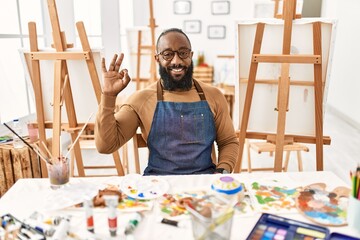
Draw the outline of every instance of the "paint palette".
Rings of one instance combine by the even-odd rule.
[[[329,226],[340,226],[348,224],[346,218],[349,192],[350,190],[344,187],[339,187],[330,192],[323,190],[325,186],[318,188],[315,186],[311,186],[300,192],[298,196],[296,201],[298,210],[307,218],[312,221],[318,224]]]
[[[157,176],[143,176],[139,174],[127,174],[123,179],[120,187],[121,191],[131,198],[140,199],[153,199],[157,198],[161,196],[168,191],[169,187],[168,182],[161,178]]]
[[[295,239],[302,240],[316,240],[325,239],[329,236],[329,231],[327,228],[306,223],[286,218],[271,214],[263,213],[260,217],[258,221],[253,229],[247,238],[247,240],[270,240],[274,239],[279,240]]]

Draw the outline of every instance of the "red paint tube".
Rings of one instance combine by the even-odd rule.
[[[114,195],[106,195],[104,196],[106,207],[107,205],[108,211],[108,222],[110,234],[112,237],[115,236],[116,236],[117,230],[117,218],[116,209],[118,205],[118,196]]]
[[[85,210],[85,214],[86,220],[87,230],[93,233],[94,233],[94,226],[93,209],[93,203],[92,199],[85,199],[84,204],[83,203]]]

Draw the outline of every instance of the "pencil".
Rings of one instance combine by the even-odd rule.
[[[356,180],[357,182],[356,176],[357,175],[353,174],[351,179],[352,183],[352,195],[355,199],[357,197],[356,192]]]
[[[355,198],[358,198],[359,200],[360,194],[360,169],[358,166],[356,173],[356,180],[357,178],[356,183],[356,185],[355,190],[356,190],[355,194]]]

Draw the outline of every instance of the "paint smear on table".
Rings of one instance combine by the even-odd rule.
[[[270,184],[255,182],[252,183],[250,188],[251,194],[254,199],[254,205],[258,211],[262,212],[277,213],[281,213],[296,212],[296,198],[301,188],[300,187],[296,188],[288,188],[290,187],[280,185],[278,182],[275,181]]]

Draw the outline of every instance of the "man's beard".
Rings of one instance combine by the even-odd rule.
[[[174,90],[190,90],[192,86],[193,65],[191,61],[191,65],[186,69],[186,73],[185,74],[180,80],[176,80],[168,73],[166,68],[159,65],[159,72],[160,76],[163,81],[163,86],[165,90],[173,91]],[[180,66],[171,65],[173,66],[168,66],[171,67],[178,67]]]

